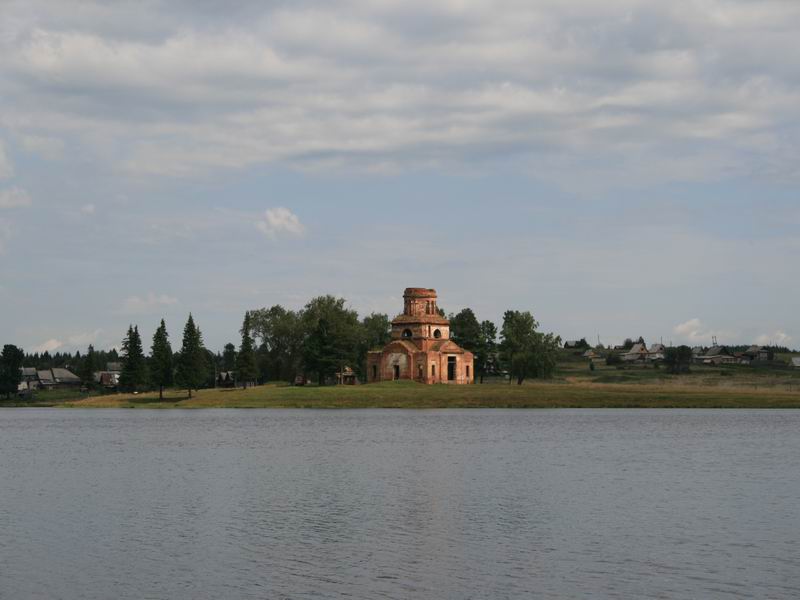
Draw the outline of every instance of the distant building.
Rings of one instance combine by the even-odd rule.
[[[790,365],[795,368],[800,368],[800,357],[792,357],[791,360]]]
[[[336,373],[336,381],[337,385],[356,385],[358,382],[355,372],[349,366],[345,366],[341,371]]]
[[[216,387],[225,388],[231,388],[236,386],[235,378],[235,373],[232,371],[223,371],[218,374],[216,380]]]
[[[649,354],[645,343],[636,343],[624,354],[622,356],[623,361],[631,363],[640,362],[645,363],[648,359]]]
[[[731,364],[737,364],[737,359],[725,346],[715,346],[708,349],[705,354],[699,357],[702,363],[708,365]]]
[[[648,361],[653,362],[659,361],[663,361],[665,358],[666,349],[664,345],[660,343],[655,343],[657,344],[652,344],[648,351]]]
[[[763,346],[756,345],[752,345],[740,355],[740,362],[744,364],[748,364],[759,361],[767,362],[772,360],[774,353],[769,349]]]
[[[404,311],[392,321],[391,342],[381,350],[369,352],[367,358],[367,378],[369,382],[404,379],[425,383],[468,384],[474,381],[473,355],[450,340],[449,320],[441,316],[438,311],[436,290],[424,288],[407,288],[404,292]]]

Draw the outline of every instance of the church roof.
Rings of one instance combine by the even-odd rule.
[[[437,314],[408,315],[402,314],[393,319],[392,324],[411,324],[420,323],[442,325],[449,325],[449,320]]]

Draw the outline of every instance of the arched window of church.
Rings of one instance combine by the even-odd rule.
[[[441,332],[439,329],[435,329],[433,333],[434,338],[438,339],[441,338]]]
[[[402,337],[407,338],[411,338],[412,336],[412,331],[409,329],[405,329],[402,334]]]

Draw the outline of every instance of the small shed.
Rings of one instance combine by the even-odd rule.
[[[336,381],[337,385],[357,385],[357,377],[351,367],[345,366],[341,371],[336,373]]]

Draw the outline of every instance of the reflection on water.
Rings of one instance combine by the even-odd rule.
[[[253,411],[84,411],[11,409],[0,411],[0,598],[454,598],[580,597],[611,598],[791,598],[800,596],[800,411],[647,411],[643,410],[515,411]]]

